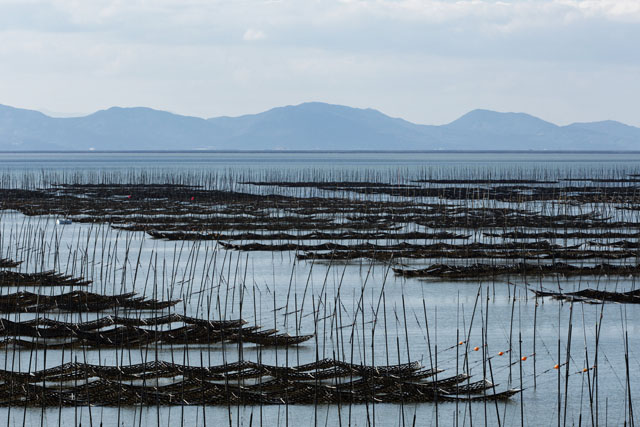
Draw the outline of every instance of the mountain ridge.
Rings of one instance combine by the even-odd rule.
[[[560,126],[526,113],[498,112],[485,109],[475,109],[449,123],[441,125],[416,124],[400,118],[391,117],[375,109],[369,108],[364,109],[318,102],[309,102],[300,104],[276,107],[260,113],[232,117],[226,116],[203,118],[178,114],[146,107],[112,107],[80,117],[51,117],[38,111],[16,108],[0,104],[0,151],[70,150],[203,150],[454,150],[476,150],[483,151],[506,150],[544,150],[629,151],[640,150],[640,128],[612,120],[578,123]]]

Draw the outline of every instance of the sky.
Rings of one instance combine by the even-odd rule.
[[[319,101],[380,110],[386,114],[425,124],[444,124],[475,108],[529,113],[558,124],[613,119],[640,127],[640,0],[461,0],[0,0],[0,104],[63,114],[84,114],[114,106],[144,106],[197,117],[235,116],[308,101]]]

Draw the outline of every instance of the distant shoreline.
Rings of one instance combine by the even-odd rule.
[[[177,153],[237,153],[288,154],[312,154],[345,153],[351,154],[358,153],[423,153],[427,154],[432,153],[477,153],[481,154],[496,153],[531,154],[640,154],[640,150],[199,150],[194,150],[0,150],[0,154],[50,154],[54,153],[59,154],[67,153],[72,154],[114,154],[121,153],[123,154],[132,153],[166,154]]]

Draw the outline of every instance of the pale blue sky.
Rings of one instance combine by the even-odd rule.
[[[0,0],[0,104],[67,113],[85,113],[112,106],[144,106],[203,117],[259,112],[277,106],[313,100],[375,109],[419,123],[434,124],[446,123],[474,108],[527,112],[557,123],[613,119],[640,126],[640,0],[445,1],[441,0],[223,0],[50,0]]]

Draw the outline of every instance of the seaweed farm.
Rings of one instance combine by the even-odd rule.
[[[640,158],[637,154],[373,153],[162,153],[148,154],[88,153],[39,155],[13,154],[0,161],[0,415],[7,426],[42,425],[135,426],[213,425],[440,426],[636,425],[640,392]]]

